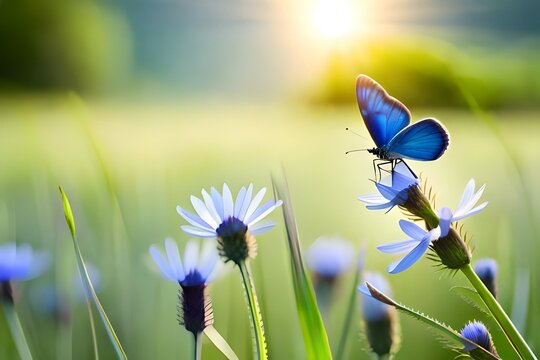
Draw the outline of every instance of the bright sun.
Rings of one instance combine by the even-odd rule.
[[[331,39],[336,39],[343,38],[348,35],[349,35],[353,28],[352,15],[352,9],[347,0],[319,0],[319,4],[313,13],[313,22],[315,26],[321,33],[324,36]]]

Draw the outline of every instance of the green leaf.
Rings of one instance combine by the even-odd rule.
[[[220,350],[227,359],[232,360],[239,360],[237,356],[227,342],[216,329],[212,326],[207,326],[204,331],[205,334],[216,347],[216,348]]]
[[[471,288],[462,286],[454,286],[449,290],[462,298],[466,302],[481,311],[486,315],[491,318],[493,317],[489,310],[484,303],[481,298],[477,291]]]
[[[461,345],[465,343],[476,346],[478,351],[482,353],[483,357],[487,359],[501,360],[499,357],[491,353],[477,344],[463,337],[460,333],[449,326],[439,321],[417,311],[398,303],[372,286],[371,284],[367,283],[366,284],[372,296],[376,299],[386,304],[394,307],[399,311],[411,316],[421,322],[440,333],[441,333],[447,338]]]
[[[65,218],[71,233],[76,256],[77,263],[81,278],[86,289],[85,293],[88,300],[93,302],[104,325],[111,342],[115,349],[117,354],[120,359],[127,359],[127,357],[108,317],[97,296],[88,273],[76,236],[75,224],[74,219],[69,201],[65,193],[61,187],[59,187],[63,203]]]
[[[287,184],[285,179],[279,184],[273,178],[274,191],[277,197],[283,201],[283,212],[287,235],[290,253],[291,267],[298,315],[303,336],[307,359],[332,359],[328,338],[317,304],[314,290],[308,273],[305,268],[302,256],[296,224]]]

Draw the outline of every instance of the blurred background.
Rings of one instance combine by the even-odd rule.
[[[321,235],[343,235],[358,249],[366,244],[368,270],[382,271],[394,258],[376,252],[376,244],[401,240],[397,209],[386,215],[367,211],[355,196],[373,191],[371,154],[344,152],[373,146],[356,106],[354,86],[358,73],[370,75],[411,109],[414,122],[428,116],[439,118],[449,130],[453,142],[445,155],[435,163],[410,163],[437,192],[437,206],[455,207],[469,178],[488,185],[484,197],[491,205],[481,214],[465,222],[475,250],[475,258],[490,256],[499,260],[501,301],[535,351],[540,351],[540,274],[535,255],[539,253],[540,194],[538,190],[540,146],[540,24],[537,20],[540,4],[533,0],[464,1],[420,0],[202,0],[196,1],[174,0],[0,0],[0,207],[0,242],[27,242],[54,255],[54,265],[43,277],[18,285],[20,314],[33,354],[40,359],[94,358],[87,309],[76,301],[73,277],[76,272],[74,253],[64,221],[57,186],[62,185],[70,197],[78,225],[83,255],[101,272],[100,298],[130,358],[189,358],[192,338],[176,322],[177,287],[155,274],[147,248],[171,235],[184,245],[187,239],[178,227],[184,223],[174,210],[178,203],[189,209],[189,196],[227,181],[235,193],[243,185],[271,186],[270,174],[285,167],[304,248]],[[303,359],[305,355],[296,316],[284,229],[279,211],[271,216],[280,225],[258,238],[259,254],[253,265],[271,355],[272,359]],[[448,289],[465,279],[439,271],[425,258],[404,274],[388,276],[396,299],[459,328],[473,318],[488,322],[502,356],[509,347],[490,321]],[[252,346],[247,312],[237,271],[230,271],[212,285],[217,328],[243,360],[251,357]],[[456,354],[442,347],[434,335],[412,319],[401,317],[401,348],[397,359],[453,358]],[[332,347],[338,344],[353,268],[341,281],[326,322]],[[349,335],[348,359],[369,358],[358,312]],[[114,352],[101,325],[97,324],[101,358],[114,358]],[[207,359],[222,359],[211,343],[204,342],[203,356]],[[60,313],[39,305],[63,303]],[[1,346],[2,358],[15,358],[7,346]],[[2,321],[1,342],[10,342]],[[363,136],[344,131],[347,126]]]

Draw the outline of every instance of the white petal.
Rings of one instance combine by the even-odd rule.
[[[253,189],[253,184],[249,184],[243,203],[240,208],[240,210],[238,214],[238,219],[242,221],[244,220],[247,210],[251,202]]]
[[[242,187],[237,195],[234,207],[234,215],[237,219],[239,216],[239,214],[244,202],[244,199],[246,195],[246,188],[244,187]]]
[[[484,202],[475,208],[468,211],[462,214],[455,214],[452,220],[454,221],[458,221],[465,218],[469,217],[478,213],[482,211],[488,204],[488,202]]]
[[[224,220],[229,218],[234,215],[234,206],[233,201],[232,194],[227,184],[225,183],[224,182],[223,189],[223,195],[224,215]]]
[[[273,228],[276,224],[272,222],[265,221],[265,222],[260,223],[250,228],[250,230],[251,234],[256,235],[263,233]]]
[[[194,226],[208,230],[215,230],[207,223],[197,216],[185,210],[179,206],[177,206],[176,210],[184,219]]]
[[[243,219],[240,219],[240,220],[244,221],[244,219],[248,219],[255,211],[259,205],[266,192],[266,188],[262,188],[255,196],[251,202],[251,203],[248,208]]]
[[[221,194],[213,187],[211,189],[211,194],[214,205],[217,212],[221,220],[224,220],[223,201]]]
[[[213,238],[217,236],[215,232],[216,231],[210,231],[202,229],[201,228],[187,225],[184,225],[180,227],[184,232],[188,234],[196,237],[209,238]]]
[[[178,281],[175,277],[167,262],[164,259],[159,251],[155,245],[151,245],[149,250],[152,257],[154,261],[160,270],[163,275],[167,278],[173,281]]]
[[[473,195],[475,186],[475,182],[474,179],[470,179],[464,190],[462,197],[456,209],[456,212],[467,204]]]
[[[205,203],[207,208],[209,211],[211,215],[216,221],[218,224],[222,222],[223,219],[219,215],[215,206],[213,200],[206,190],[203,189],[201,193],[202,193],[203,199]]]
[[[459,216],[464,213],[469,212],[476,204],[479,200],[483,193],[485,188],[484,184],[470,199],[467,203],[460,207],[459,206],[455,213]]]
[[[209,212],[204,203],[198,198],[194,196],[191,196],[191,201],[193,206],[200,218],[210,225],[212,228],[216,229],[219,225],[212,217]]]
[[[175,241],[168,237],[165,241],[165,248],[169,263],[170,269],[172,270],[173,274],[177,281],[182,281],[185,277],[184,271],[182,267],[182,262],[179,254],[178,247]]]
[[[185,274],[189,274],[192,270],[197,269],[198,258],[199,250],[199,246],[198,242],[194,240],[190,240],[186,245],[184,252],[184,268]]]
[[[216,264],[219,259],[219,257],[216,246],[217,246],[216,241],[204,241],[204,243],[198,266],[198,270],[202,278],[206,280],[210,275],[214,269]]]
[[[371,194],[367,194],[363,195],[357,197],[358,200],[366,204],[373,205],[379,205],[384,203],[388,203],[388,200],[379,193],[375,193]]]
[[[249,218],[245,217],[244,223],[247,223],[248,227],[252,226],[256,223],[261,220],[282,204],[282,201],[280,200],[275,203],[274,202],[273,200],[270,200],[262,206],[253,213]]]

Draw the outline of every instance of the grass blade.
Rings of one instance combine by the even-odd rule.
[[[367,282],[366,284],[372,296],[378,300],[386,304],[394,307],[399,311],[404,313],[414,318],[440,333],[449,339],[461,345],[465,343],[476,346],[482,353],[486,359],[501,360],[500,358],[473,342],[465,338],[458,332],[449,326],[424,314],[398,303],[386,295],[379,291]]]
[[[221,351],[224,356],[229,360],[239,360],[237,356],[227,342],[216,329],[212,326],[207,326],[204,331],[205,335],[209,338],[217,349]]]
[[[291,266],[297,309],[301,328],[303,335],[307,359],[332,359],[328,338],[316,300],[315,293],[309,275],[306,270],[302,257],[298,234],[286,180],[279,184],[273,179],[274,190],[277,197],[283,201],[283,211],[290,253]]]
[[[127,359],[126,355],[108,317],[99,300],[93,286],[86,267],[76,236],[76,229],[73,215],[69,201],[65,193],[61,187],[59,187],[62,199],[64,210],[65,219],[72,236],[79,272],[86,290],[85,293],[88,300],[93,302],[97,310],[104,325],[108,335],[115,349],[117,354],[120,359]]]

